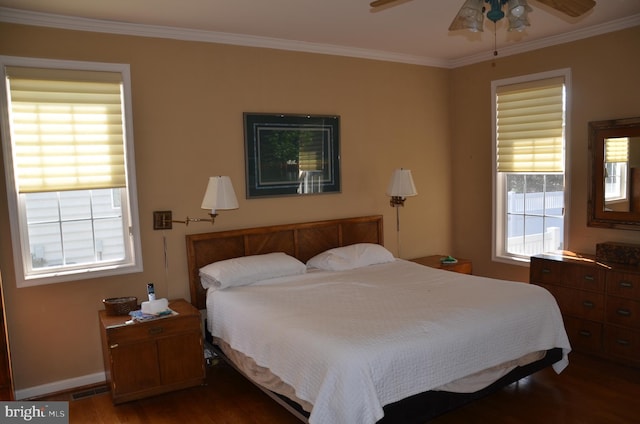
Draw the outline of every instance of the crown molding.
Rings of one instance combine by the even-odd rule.
[[[0,21],[9,23],[48,27],[62,29],[159,38],[237,45],[241,46],[276,49],[351,57],[438,67],[447,67],[447,61],[417,56],[382,51],[281,39],[211,31],[187,29],[165,26],[145,25],[68,16],[20,10],[0,7]]]
[[[522,42],[506,47],[498,47],[499,56],[504,57],[566,43],[633,27],[640,26],[640,14],[635,14],[628,17],[602,24],[592,26],[556,36],[552,36],[537,40]],[[493,51],[488,51],[456,59],[450,60],[448,64],[450,69],[473,64],[493,59]]]
[[[493,59],[493,52],[486,52],[449,60],[342,46],[306,42],[212,31],[197,30],[163,26],[136,24],[36,12],[0,7],[0,22],[57,28],[62,29],[180,40],[215,43],[332,55],[403,63],[444,68],[456,68]],[[499,48],[500,57],[503,57],[582,39],[635,26],[640,25],[640,13],[625,18],[560,35]]]

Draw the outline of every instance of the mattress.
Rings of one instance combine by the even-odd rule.
[[[558,373],[567,365],[570,346],[555,299],[545,290],[537,286],[442,271],[401,260],[340,272],[317,271],[294,277],[276,278],[245,286],[209,291],[207,299],[208,329],[213,335],[276,376],[293,391],[292,396],[311,409],[309,419],[312,424],[347,423],[375,424],[383,415],[383,406],[424,391],[455,386],[462,379],[493,367],[503,371],[503,365],[555,347],[563,348],[563,359],[553,366]]]

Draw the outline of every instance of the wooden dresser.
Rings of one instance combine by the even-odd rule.
[[[593,256],[585,255],[571,256],[544,254],[532,257],[530,267],[530,282],[546,288],[555,296],[563,315],[566,328],[573,350],[599,355],[630,366],[640,366],[640,268],[596,261]]]
[[[132,324],[125,324],[130,316],[109,316],[103,309],[99,314],[105,370],[113,401],[115,404],[197,385],[205,384],[205,368],[201,317],[199,311],[183,299],[170,302],[169,307],[179,315]]]

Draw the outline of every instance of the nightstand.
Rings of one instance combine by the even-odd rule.
[[[458,262],[454,264],[443,264],[440,260],[448,255],[432,255],[430,256],[423,257],[411,259],[411,261],[427,266],[431,267],[465,274],[472,274],[472,262],[469,260],[460,258],[456,258]]]
[[[201,317],[199,311],[186,301],[180,299],[169,302],[169,308],[178,313],[176,315],[149,321],[126,324],[130,317],[107,315],[105,310],[99,311],[99,316],[105,372],[114,404],[130,401],[171,391],[204,384],[205,380],[205,368]]]

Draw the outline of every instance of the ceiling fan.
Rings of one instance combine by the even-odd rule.
[[[509,20],[509,31],[522,31],[525,27],[529,25],[527,14],[532,10],[526,0],[465,0],[465,2],[449,27],[449,31],[453,31],[463,29],[468,29],[474,32],[479,32],[483,31],[483,27],[484,13],[486,9],[484,3],[489,4],[489,9],[486,14],[488,19],[495,23],[506,16]],[[537,1],[571,17],[578,17],[584,14],[593,8],[596,4],[595,0],[537,0]],[[369,4],[373,8],[383,6],[400,0],[376,0]],[[507,13],[505,14],[502,9],[505,4]]]

